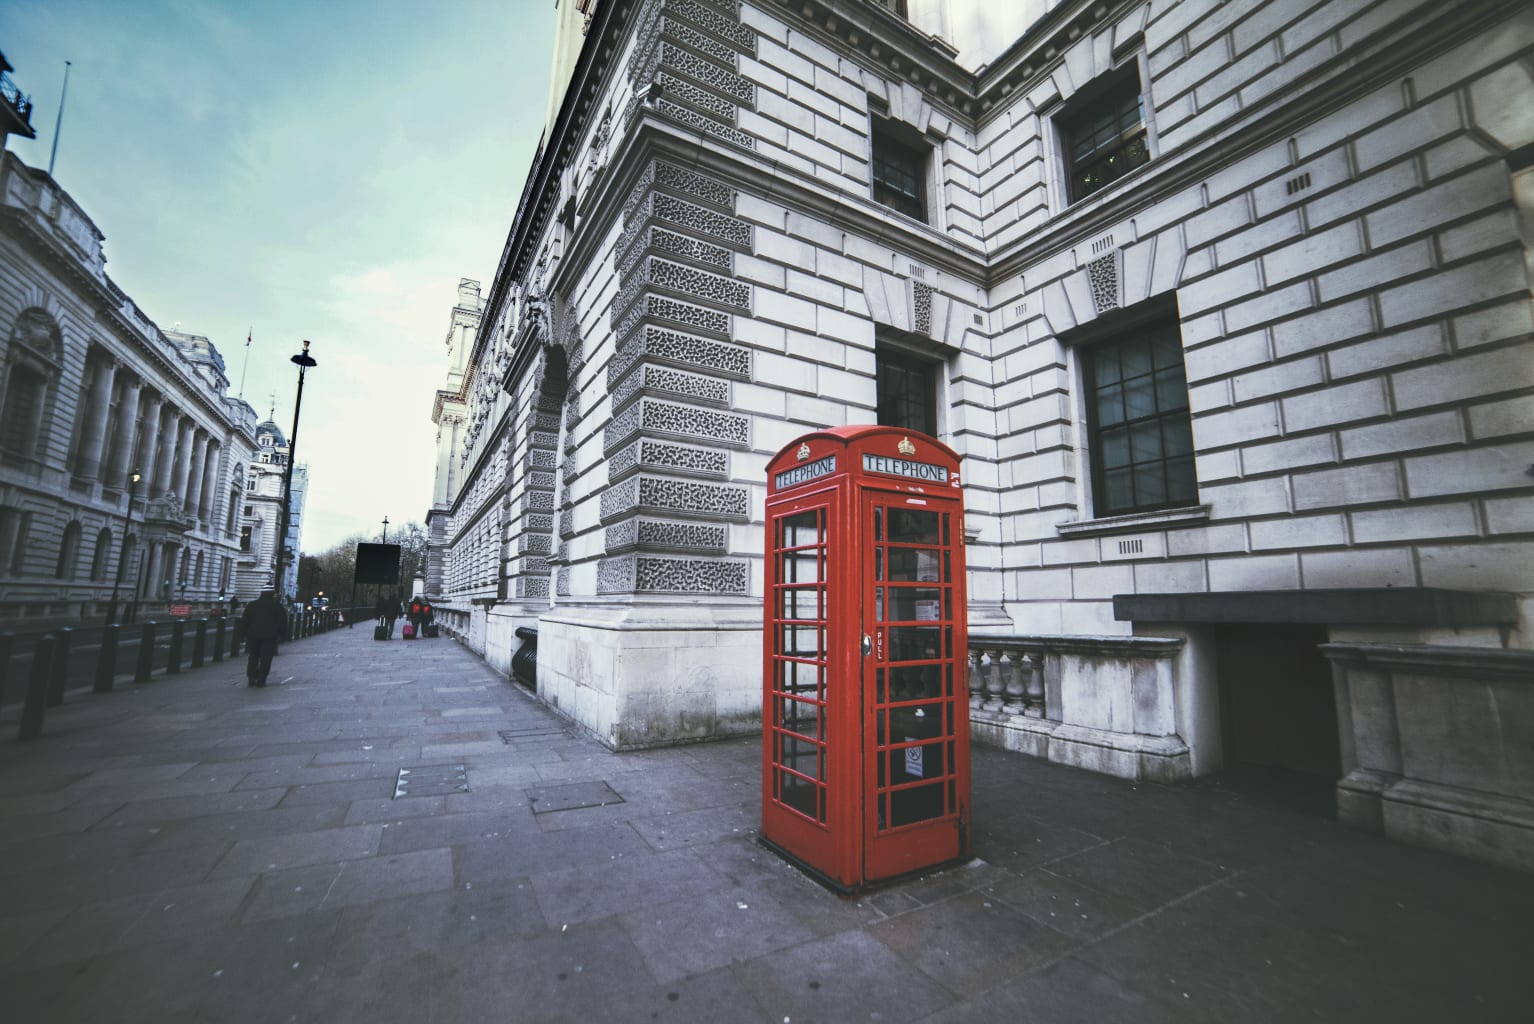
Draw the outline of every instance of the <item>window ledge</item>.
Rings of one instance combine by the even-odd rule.
[[[1209,517],[1209,505],[1193,506],[1095,519],[1065,522],[1056,524],[1056,529],[1062,536],[1075,536],[1105,534],[1117,532],[1134,531],[1167,526],[1188,525],[1206,522]]]

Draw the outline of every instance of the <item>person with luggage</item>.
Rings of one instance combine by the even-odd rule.
[[[378,627],[382,634],[378,639],[392,639],[394,626],[401,613],[401,606],[397,593],[380,596],[376,606],[376,612],[378,616]]]
[[[420,638],[424,636],[424,630],[427,619],[427,606],[423,598],[418,595],[411,600],[407,613],[408,625],[407,638]]]
[[[263,589],[258,599],[246,606],[240,620],[248,652],[247,667],[247,686],[265,688],[273,657],[277,649],[279,638],[285,635],[287,620],[282,608],[276,600],[274,588]]]

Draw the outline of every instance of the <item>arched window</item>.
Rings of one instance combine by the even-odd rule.
[[[0,459],[13,464],[33,461],[37,456],[51,401],[52,386],[59,376],[62,353],[61,335],[57,324],[43,309],[33,307],[21,312],[13,325],[4,368],[4,390],[0,405]]]
[[[194,575],[194,585],[201,587],[204,577],[205,552],[199,552],[196,557]]]
[[[101,582],[106,578],[113,538],[111,530],[104,527],[97,536],[91,564],[90,579],[94,582]]]
[[[79,521],[71,521],[65,528],[61,542],[56,570],[56,579],[74,579],[77,573],[79,550],[82,529]]]

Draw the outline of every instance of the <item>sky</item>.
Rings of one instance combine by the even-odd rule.
[[[11,138],[7,147],[33,168],[48,168],[66,61],[72,61],[53,176],[104,233],[108,275],[160,326],[209,337],[224,357],[231,390],[290,434],[298,376],[290,359],[308,338],[317,364],[305,376],[296,460],[309,465],[310,487],[302,524],[301,550],[315,554],[357,534],[378,535],[382,519],[423,522],[432,497],[436,442],[430,407],[448,369],[445,341],[460,277],[476,278],[488,290],[543,128],[554,28],[555,0],[6,0],[0,4],[0,49],[15,68],[10,77],[32,98],[35,140]]]

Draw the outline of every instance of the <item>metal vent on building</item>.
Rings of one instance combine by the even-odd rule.
[[[1286,182],[1286,194],[1290,195],[1307,188],[1312,184],[1312,179],[1309,171],[1292,178]]]
[[[1118,550],[1120,554],[1138,554],[1143,553],[1143,539],[1138,538],[1118,541]]]

